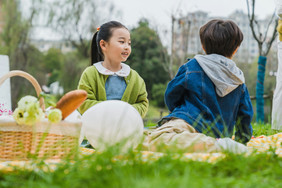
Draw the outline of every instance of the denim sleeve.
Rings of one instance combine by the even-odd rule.
[[[244,91],[244,92],[240,100],[239,111],[238,111],[236,127],[235,138],[236,141],[240,142],[245,144],[246,143],[251,139],[253,131],[251,123],[253,115],[253,109],[248,91],[245,85],[243,85]]]
[[[172,112],[175,108],[181,104],[182,104],[183,97],[185,89],[185,78],[186,70],[185,65],[182,65],[179,69],[177,74],[176,75],[169,83],[166,90],[165,95],[165,103],[167,106],[170,112]]]

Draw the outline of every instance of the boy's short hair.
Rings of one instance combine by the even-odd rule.
[[[226,57],[230,57],[234,54],[233,53],[241,43],[243,40],[243,34],[240,29],[233,21],[229,20],[223,20],[215,19],[210,21],[204,25],[200,28],[200,36],[201,42],[207,54],[217,54],[222,55]]]

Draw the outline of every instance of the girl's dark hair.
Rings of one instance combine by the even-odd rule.
[[[201,42],[207,54],[211,54],[213,53],[225,56],[226,57],[230,57],[234,54],[233,53],[241,43],[243,40],[243,34],[240,29],[233,21],[229,20],[224,21],[224,20],[215,19],[210,21],[204,25],[200,28],[200,36]]]
[[[111,22],[104,23],[104,24],[100,26],[100,28],[93,36],[91,44],[91,50],[90,54],[91,60],[90,64],[92,65],[97,62],[102,61],[104,60],[104,56],[101,49],[100,45],[99,45],[101,40],[108,42],[112,35],[114,29],[123,28],[127,29],[124,25],[119,22],[115,21],[109,21]]]

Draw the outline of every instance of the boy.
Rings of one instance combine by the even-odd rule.
[[[158,128],[150,133],[145,141],[149,150],[158,151],[163,149],[163,145],[166,148],[174,148],[190,152],[212,152],[226,150],[233,152],[246,152],[247,147],[226,137],[232,137],[234,128],[236,128],[235,136],[235,140],[245,144],[251,139],[252,133],[252,129],[251,122],[253,114],[253,109],[246,85],[244,83],[244,76],[242,72],[231,59],[238,49],[243,39],[243,34],[235,23],[231,21],[217,20],[211,20],[200,28],[200,37],[203,48],[207,55],[197,55],[185,64],[180,67],[177,74],[174,79],[169,82],[165,94],[165,102],[171,113],[160,120]]]

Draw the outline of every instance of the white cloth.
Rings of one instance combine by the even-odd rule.
[[[246,146],[229,138],[221,138],[217,140],[216,145],[218,147],[219,151],[220,149],[227,152],[236,153],[240,154],[241,153],[246,153],[248,150]]]
[[[272,114],[272,129],[278,130],[282,130],[282,107],[281,109],[282,103],[282,43],[280,40],[278,43],[278,67],[276,79],[276,87],[274,91],[273,101]]]

